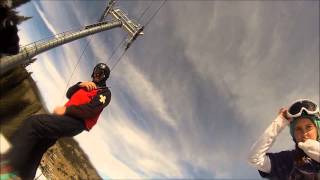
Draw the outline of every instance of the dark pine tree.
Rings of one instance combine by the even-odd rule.
[[[19,16],[17,12],[12,9],[15,8],[31,0],[18,0],[14,1],[8,0],[1,0],[0,3],[0,58],[2,54],[3,55],[13,55],[18,53],[19,51],[19,41],[18,30],[17,25],[26,20],[30,18],[30,17]]]

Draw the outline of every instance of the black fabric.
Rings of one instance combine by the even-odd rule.
[[[93,118],[94,117],[102,111],[104,107],[105,107],[110,103],[111,99],[111,93],[109,89],[108,88],[104,88],[100,90],[99,91],[97,94],[89,103],[81,105],[75,106],[72,105],[72,106],[67,107],[66,111],[66,115],[79,119],[85,120],[89,118]],[[104,103],[103,104],[100,100],[101,96],[103,96],[106,98]]]
[[[9,8],[1,7],[0,5],[0,54],[6,54],[13,55],[18,53],[19,51],[19,42],[18,29],[16,23],[17,22],[14,22],[15,13]]]
[[[290,151],[282,151],[278,153],[267,153],[267,156],[269,156],[271,163],[271,172],[267,173],[260,171],[259,172],[261,176],[270,179],[284,180],[289,179],[289,180],[296,179],[305,179],[309,180],[310,179],[314,180],[318,179],[320,180],[320,164],[317,162],[306,156],[305,159],[304,157],[305,161],[303,164],[296,164],[295,160],[297,156],[297,150],[294,150]]]
[[[49,147],[53,145],[56,141],[58,139],[62,137],[71,137],[76,135],[80,133],[85,130],[85,126],[83,122],[79,120],[66,116],[48,115],[42,114],[44,115],[35,115],[25,120],[23,124],[15,134],[13,138],[12,143],[13,148],[9,151],[8,156],[10,163],[17,172],[19,176],[23,179],[33,179],[35,175],[38,166],[40,162],[43,155]]]
[[[98,88],[105,88],[106,87],[106,83],[103,79],[102,81],[98,82],[91,81],[95,83]]]
[[[18,173],[20,173],[20,177],[21,177],[24,179],[30,179],[30,180],[34,179],[37,169],[40,164],[43,154],[53,145],[54,145],[57,140],[58,139],[43,139],[39,142],[38,142],[32,150],[26,163],[23,167],[25,167]]]
[[[0,40],[1,38],[0,45],[0,54],[6,54],[13,55],[18,53],[19,51],[19,42],[18,29],[16,25],[8,25],[6,28],[2,29],[0,29]]]
[[[80,86],[79,86],[81,82],[78,82],[78,83],[72,86],[67,90],[66,96],[69,100],[73,94],[78,90],[80,89]]]

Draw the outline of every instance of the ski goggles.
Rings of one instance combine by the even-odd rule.
[[[319,106],[315,103],[310,100],[306,99],[301,99],[296,101],[289,107],[287,111],[287,115],[289,118],[293,118],[301,116],[304,110],[308,115],[319,115]]]

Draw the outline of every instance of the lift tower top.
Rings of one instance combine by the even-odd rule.
[[[102,15],[99,20],[99,23],[89,25],[80,30],[72,32],[66,32],[56,35],[51,39],[47,41],[41,41],[35,42],[20,49],[20,51],[18,54],[10,56],[5,56],[0,58],[0,75],[2,75],[8,71],[19,65],[26,64],[33,61],[33,57],[41,53],[64,44],[93,34],[111,29],[118,27],[122,27],[128,33],[129,37],[127,40],[126,49],[128,49],[132,43],[139,35],[143,35],[143,27],[137,23],[127,17],[127,16],[120,8],[113,9],[114,3],[115,5],[115,0],[110,0]],[[112,18],[111,22],[104,19],[110,14]]]

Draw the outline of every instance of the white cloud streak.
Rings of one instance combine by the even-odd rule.
[[[36,2],[32,1],[33,4],[40,16],[44,22],[46,26],[51,32],[53,34],[57,34],[56,29],[54,27],[46,17],[44,14],[44,13],[40,8],[38,4]]]
[[[299,36],[300,31],[292,31],[301,26],[293,23],[292,15],[295,9],[291,11],[287,10],[282,2],[275,4],[267,2],[188,2],[182,4],[176,0],[167,4],[166,10],[171,13],[170,20],[170,27],[175,36],[173,40],[181,40],[184,48],[186,59],[195,69],[195,75],[200,75],[209,84],[216,88],[221,99],[226,99],[229,107],[237,116],[236,122],[244,124],[247,129],[245,136],[241,140],[235,137],[234,147],[240,146],[238,154],[228,154],[229,150],[222,146],[206,149],[211,146],[196,142],[211,135],[228,136],[228,128],[225,129],[225,134],[208,134],[196,131],[202,119],[196,119],[191,122],[185,122],[186,129],[180,129],[179,119],[185,117],[199,117],[193,109],[196,109],[188,96],[190,87],[186,87],[182,82],[176,82],[174,73],[171,81],[177,84],[179,89],[163,92],[157,88],[147,72],[142,69],[137,68],[132,59],[124,58],[111,77],[140,105],[138,106],[152,114],[173,129],[176,137],[166,138],[159,133],[157,137],[138,127],[128,113],[129,109],[119,105],[124,103],[122,97],[113,96],[111,103],[105,111],[97,126],[91,132],[79,135],[77,139],[101,174],[105,174],[111,178],[180,177],[186,177],[184,169],[178,161],[183,160],[197,167],[213,172],[216,176],[225,178],[238,177],[232,170],[237,165],[246,163],[233,162],[233,158],[239,161],[245,160],[246,149],[243,145],[248,145],[257,137],[275,116],[278,107],[288,104],[298,97],[307,97],[315,100],[319,100],[319,86],[314,82],[319,82],[319,77],[313,77],[319,70],[319,62],[312,62],[319,57],[318,49],[320,44],[306,41],[307,50],[296,51],[295,56],[284,52],[293,52],[291,48],[295,43],[287,43],[287,38]],[[66,82],[65,77],[69,76],[79,54],[75,49],[76,44],[72,46],[66,45],[60,50],[62,58],[67,60],[68,68],[62,76],[58,67],[49,60],[54,56],[48,55],[41,56],[41,63],[34,65],[34,76],[48,102],[48,106],[53,107],[52,97],[60,96],[61,87],[65,87]],[[61,4],[57,3],[52,6],[43,1],[43,11],[38,7],[39,13],[48,27],[53,33],[57,31],[54,27],[61,28],[67,26],[61,22],[55,22],[54,15]],[[100,38],[93,38],[91,49],[96,57],[107,57],[106,44]],[[272,150],[280,150],[292,146],[289,134],[286,132],[281,134]],[[72,6],[77,21],[85,24],[88,20],[80,10],[81,5]],[[304,74],[299,77],[300,86],[296,86],[295,79],[290,77],[296,74],[292,68],[300,69]],[[164,99],[176,91],[180,93],[171,104]],[[72,82],[89,77],[82,74],[77,74]],[[79,72],[90,72],[86,66],[79,66]],[[157,22],[165,26],[167,22],[165,16]],[[299,10],[301,3],[289,5]],[[204,27],[199,37],[199,29],[194,27]],[[120,91],[114,83],[113,91]],[[205,21],[199,20],[199,15],[203,15]],[[272,17],[266,16],[272,10]],[[297,61],[298,57],[307,61]],[[308,71],[311,67],[315,72]],[[163,141],[156,140],[164,137]],[[52,82],[46,86],[45,82]],[[183,112],[177,111],[183,108]]]
[[[114,97],[110,106],[104,114],[106,118],[101,118],[99,124],[101,125],[96,128],[101,128],[101,134],[103,141],[107,144],[109,153],[112,153],[116,157],[120,157],[122,162],[123,161],[136,172],[140,172],[142,178],[163,177],[181,177],[183,176],[181,167],[177,166],[175,155],[158,145],[156,140],[147,133],[140,129],[134,124],[132,122],[131,117],[128,116],[123,108],[119,106],[118,97]],[[114,176],[107,171],[109,176],[113,178],[134,178],[124,171],[114,172],[117,173],[122,174],[122,176],[116,175]],[[105,167],[113,166],[113,164],[104,163]],[[104,158],[104,154],[99,154],[100,158]]]
[[[112,128],[108,132],[114,129],[117,129],[117,136],[122,135],[119,137],[127,137],[129,138],[119,139],[115,137],[110,139],[118,139],[117,143],[122,141],[124,145],[135,149],[135,153],[131,153],[132,158],[134,158],[134,162],[129,162],[138,164],[141,171],[147,176],[151,177],[155,174],[160,173],[159,168],[170,167],[168,170],[167,175],[176,176],[181,176],[180,170],[174,163],[167,159],[149,138],[148,135],[127,125],[121,125],[116,124],[107,126]],[[138,174],[131,169],[115,157],[111,153],[108,149],[108,146],[101,141],[101,136],[108,136],[111,134],[105,133],[98,127],[88,134],[86,132],[76,137],[83,148],[89,154],[90,158],[101,174],[107,174],[108,177],[115,178],[139,178]],[[46,101],[49,110],[51,110],[57,105],[61,104],[60,98],[51,98],[54,97],[62,97],[64,93],[61,87],[65,87],[66,83],[66,79],[62,78],[66,75],[61,75],[56,66],[51,63],[53,58],[51,55],[46,53],[37,57],[42,61],[38,61],[30,66],[29,69],[34,72],[34,77],[40,88],[42,95]],[[166,111],[166,107],[159,93],[157,93],[151,83],[143,77],[144,76],[131,65],[127,64],[127,69],[135,81],[129,84],[135,94],[141,97],[146,93],[147,96],[140,99],[146,99],[146,102],[142,101],[140,103],[145,105],[145,108],[152,106],[156,113],[170,125],[174,127],[174,120]],[[53,20],[48,18],[36,3],[34,3],[37,10],[44,22],[53,35],[57,33],[55,26],[51,23]],[[67,59],[75,59],[76,55],[73,49],[63,46],[61,57]],[[101,48],[93,48],[100,57],[106,55],[104,51],[101,51]],[[137,83],[142,81],[141,89],[137,91],[134,87],[134,83]],[[133,155],[141,153],[142,157],[137,159]],[[50,12],[50,8],[43,6],[46,12]],[[77,79],[82,79],[79,75]],[[92,147],[96,147],[99,146],[99,148],[89,148]],[[126,136],[126,134],[130,134],[130,136]],[[128,117],[126,117],[127,121],[128,122]],[[161,173],[166,174],[165,172],[161,172]],[[100,121],[104,119],[102,117]],[[115,110],[116,112],[120,110]]]
[[[151,81],[146,78],[147,77],[130,63],[130,59],[125,58],[122,60],[121,67],[117,73],[116,72],[114,77],[120,79],[125,80],[124,84],[126,84],[141,106],[145,109],[149,109],[155,112],[158,117],[171,127],[176,128],[176,124],[175,120],[168,111],[168,106],[162,97],[161,93],[153,85]],[[121,75],[126,74],[126,77]]]

